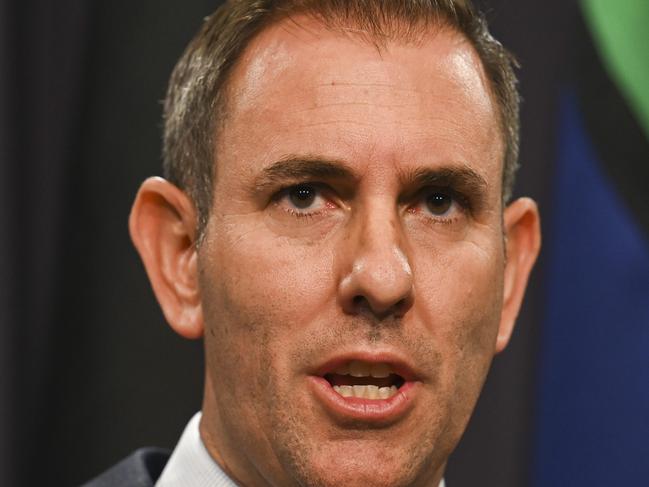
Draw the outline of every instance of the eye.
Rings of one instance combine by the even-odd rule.
[[[430,194],[426,198],[426,207],[431,214],[438,216],[442,216],[449,212],[454,203],[454,199],[450,195],[440,192],[435,192]]]
[[[318,195],[318,191],[313,186],[305,185],[300,185],[289,189],[287,193],[288,199],[295,208],[303,210],[312,206]]]
[[[417,214],[429,221],[435,223],[455,223],[468,212],[470,207],[463,195],[451,188],[429,187],[421,190],[414,198],[414,204],[408,208],[409,213]]]
[[[295,216],[311,216],[322,213],[324,210],[335,207],[328,198],[329,193],[326,188],[319,184],[313,183],[302,183],[288,187],[279,192],[275,197],[276,205],[281,209]]]

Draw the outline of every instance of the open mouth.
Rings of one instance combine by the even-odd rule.
[[[357,350],[353,352],[341,353],[327,360],[310,374],[309,383],[314,396],[336,422],[344,427],[360,423],[368,425],[384,427],[402,420],[417,406],[424,383],[419,374],[402,354],[390,352]]]
[[[336,393],[343,397],[376,400],[383,400],[388,399],[396,395],[399,389],[405,382],[404,378],[397,374],[388,363],[372,363],[353,360],[338,367],[332,372],[324,374],[324,379],[328,381]]]

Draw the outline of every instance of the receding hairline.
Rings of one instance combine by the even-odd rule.
[[[217,151],[222,127],[228,123],[231,110],[230,101],[235,99],[237,95],[234,85],[235,72],[251,59],[250,54],[259,38],[274,27],[278,27],[285,22],[307,32],[314,33],[309,27],[308,22],[316,27],[322,27],[332,34],[370,45],[380,53],[388,49],[390,43],[423,47],[426,41],[440,33],[450,33],[469,48],[478,66],[477,72],[480,78],[480,82],[489,96],[501,140],[501,163],[505,164],[506,141],[505,124],[496,92],[486,70],[483,60],[468,36],[445,15],[440,12],[433,18],[419,20],[403,27],[409,27],[408,31],[398,29],[396,23],[408,24],[404,19],[392,19],[394,32],[375,32],[357,28],[360,23],[353,17],[349,18],[347,23],[333,17],[325,19],[319,14],[308,9],[303,10],[275,13],[266,20],[250,38],[224,76],[218,101],[215,107],[213,133],[214,178],[216,178],[218,160]],[[307,22],[300,22],[304,18]]]

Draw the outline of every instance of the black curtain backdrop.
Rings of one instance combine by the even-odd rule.
[[[203,372],[201,343],[181,340],[166,325],[127,233],[127,216],[138,185],[147,176],[160,173],[160,104],[172,66],[204,17],[220,2],[203,0],[110,0],[0,0],[0,486],[78,485],[142,445],[173,447],[188,418],[201,406]],[[527,485],[534,398],[535,344],[541,313],[542,258],[510,348],[497,358],[475,415],[461,445],[451,461],[448,474],[449,487],[489,486],[516,487]],[[555,0],[483,0],[496,35],[517,54],[522,64],[523,120],[522,168],[516,193],[534,196],[547,215],[546,194],[554,157],[555,95],[569,56],[569,29],[577,4]]]

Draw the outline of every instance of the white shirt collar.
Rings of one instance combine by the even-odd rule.
[[[155,486],[160,487],[176,487],[180,484],[184,487],[238,487],[211,457],[204,445],[200,436],[199,427],[202,412],[198,412],[192,418],[187,425],[179,441]],[[443,479],[438,487],[446,487]]]
[[[176,487],[180,485],[187,487],[237,487],[235,484],[212,458],[205,447],[200,437],[199,426],[202,412],[198,412],[192,418],[187,425],[179,441],[155,486],[160,487]]]

